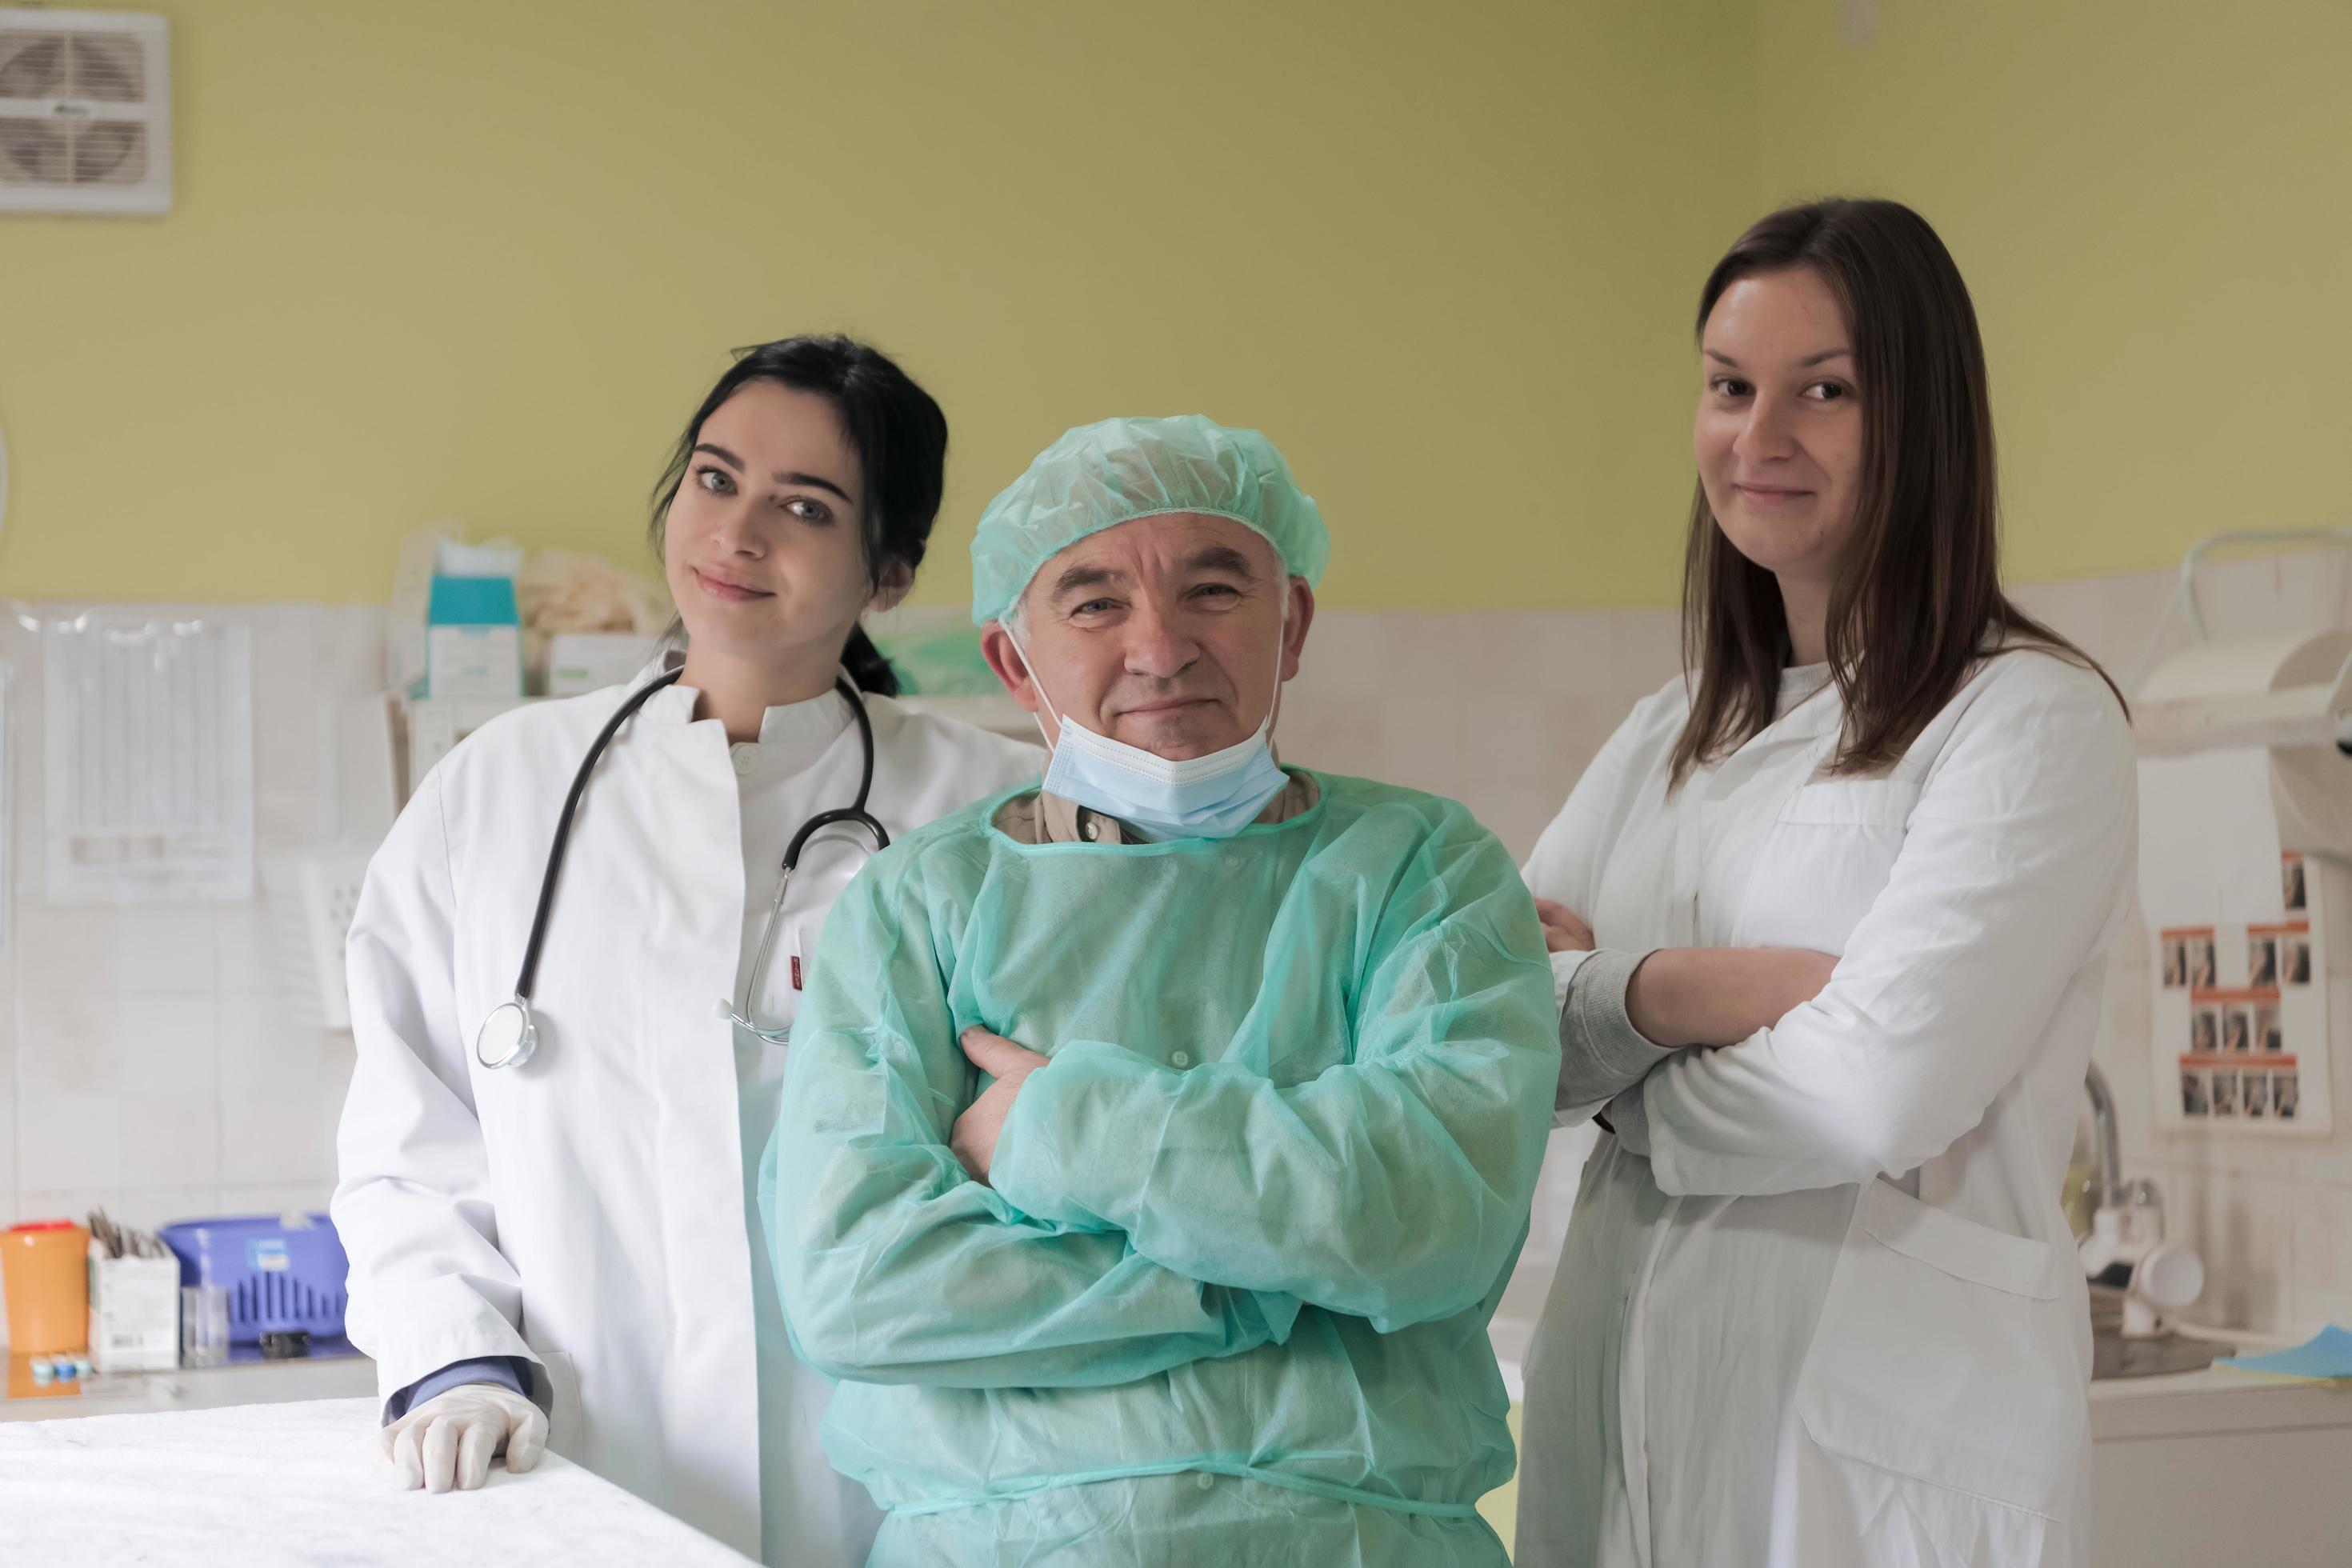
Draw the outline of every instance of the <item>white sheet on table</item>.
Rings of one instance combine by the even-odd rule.
[[[532,1473],[510,1477],[499,1466],[479,1492],[435,1495],[395,1489],[371,1445],[381,1405],[371,1398],[0,1424],[0,1563],[239,1564],[241,1568],[368,1568],[394,1564],[661,1563],[675,1568],[741,1568],[749,1560],[610,1483],[551,1453]]]

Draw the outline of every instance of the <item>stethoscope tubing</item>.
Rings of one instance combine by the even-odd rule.
[[[662,672],[627,698],[604,724],[587,751],[569,787],[558,818],[511,1000],[493,1011],[493,1016],[510,1007],[519,1013],[519,1047],[493,1060],[483,1049],[489,1020],[477,1035],[476,1058],[486,1068],[523,1064],[535,1050],[536,1030],[530,1002],[577,808],[594,769],[623,725],[656,693],[677,682],[683,668]],[[838,824],[855,825],[871,835],[877,853],[889,845],[887,830],[867,809],[877,763],[871,718],[856,686],[845,676],[836,679],[835,689],[848,704],[860,733],[863,761],[858,788],[853,805],[814,814],[794,834],[784,853],[779,885],[751,975],[754,985],[766,968],[785,895],[805,846],[817,832]]]

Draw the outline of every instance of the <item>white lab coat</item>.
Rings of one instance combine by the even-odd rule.
[[[371,865],[347,947],[357,1067],[341,1127],[334,1217],[352,1261],[350,1334],[376,1362],[385,1396],[459,1359],[511,1355],[534,1363],[533,1394],[551,1409],[551,1447],[748,1554],[761,1553],[762,1463],[792,1468],[782,1492],[822,1499],[833,1479],[807,1420],[782,1455],[761,1453],[755,1284],[745,1194],[772,1113],[773,1064],[740,1064],[738,1035],[713,1003],[734,995],[747,929],[764,918],[784,839],[808,816],[854,800],[864,752],[847,724],[800,773],[742,794],[764,820],[740,822],[738,773],[717,721],[691,721],[694,691],[675,686],[652,697],[609,745],[579,804],[533,989],[539,1052],[521,1068],[482,1069],[471,1051],[480,1020],[512,992],[560,806],[583,755],[625,690],[536,704],[501,717],[472,735],[429,774]],[[1036,777],[1042,752],[869,696],[877,758],[870,808],[896,837],[973,800]],[[760,1021],[790,1019],[793,957],[812,960],[824,915],[864,859],[846,831],[830,829],[809,847],[791,885]],[[823,1525],[794,1561],[824,1562]],[[763,875],[747,877],[747,854],[770,841]]]
[[[1706,1568],[1734,1563],[1806,1568],[2081,1564],[2088,1557],[2087,1301],[2058,1197],[2100,1011],[2105,955],[2128,900],[2136,847],[2136,775],[2126,715],[2098,676],[2037,650],[1990,658],[1885,775],[1822,778],[1842,716],[1819,668],[1790,672],[1773,726],[1667,798],[1667,759],[1688,710],[1680,679],[1642,703],[1606,745],[1529,859],[1530,886],[1587,916],[1602,948],[1771,944],[1832,951],[1842,961],[1822,994],[1737,1047],[1676,1053],[1642,1083],[1650,1158],[1604,1135],[1588,1162],[1559,1272],[1529,1357],[1517,1552],[1522,1567]]]

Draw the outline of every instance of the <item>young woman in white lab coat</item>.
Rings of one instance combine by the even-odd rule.
[[[940,500],[947,425],[935,402],[885,356],[847,340],[809,337],[741,353],[692,417],[658,492],[653,531],[685,634],[682,676],[622,723],[584,786],[550,906],[532,997],[539,1045],[526,1064],[487,1068],[475,1049],[484,1018],[513,995],[560,812],[584,754],[627,690],[530,704],[482,727],[430,773],[371,865],[347,948],[357,1066],[342,1122],[334,1217],[352,1261],[350,1336],[376,1361],[386,1405],[385,1451],[409,1485],[478,1487],[496,1452],[524,1470],[544,1443],[747,1553],[816,1566],[862,1562],[879,1514],[824,1461],[814,1433],[829,1388],[789,1350],[752,1184],[776,1116],[785,1048],[728,1021],[765,928],[788,840],[812,816],[852,804],[868,760],[850,706],[835,684],[845,667],[872,723],[870,811],[893,837],[1037,774],[1035,749],[898,705],[892,671],[857,626],[864,611],[895,605],[909,586]],[[855,827],[831,826],[806,846],[782,905],[773,958],[747,1015],[762,1028],[790,1025],[826,911],[869,849]]]
[[[2087,1556],[2087,1299],[2058,1197],[2099,1014],[2105,954],[2127,900],[2135,843],[2135,770],[2123,701],[2093,664],[2002,596],[1996,569],[1994,461],[1983,353],[1967,290],[1928,225],[1892,202],[1831,202],[1772,214],[1735,244],[1705,285],[1685,613],[1686,674],[1639,705],[1595,759],[1525,868],[1549,929],[1563,998],[1561,1113],[1603,1120],[1528,1366],[1517,1552],[1525,1568],[2075,1564]]]

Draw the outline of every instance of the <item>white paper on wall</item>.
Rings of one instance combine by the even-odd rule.
[[[246,900],[253,890],[253,726],[250,633],[244,626],[198,620],[163,621],[135,614],[94,611],[43,624],[42,632],[47,893],[57,903]]]
[[[2252,749],[2141,761],[2141,899],[2153,942],[2150,1024],[2158,1125],[2168,1129],[2283,1135],[2327,1133],[2332,1128],[2328,1064],[2327,931],[2344,896],[2326,860],[2281,849],[2272,795],[2269,752]]]

